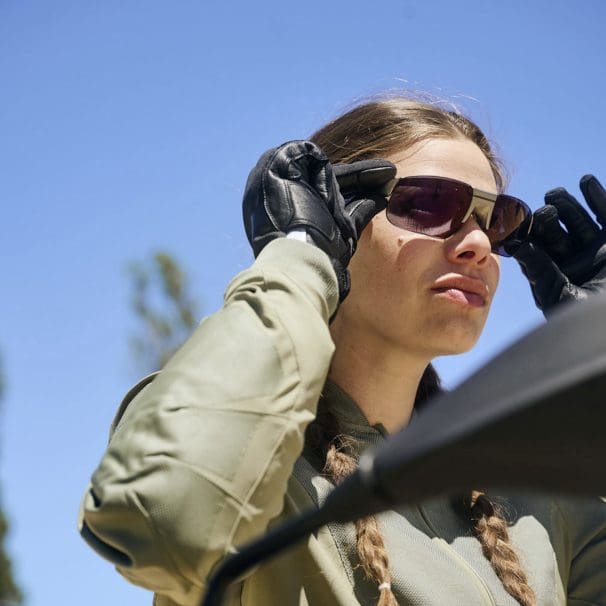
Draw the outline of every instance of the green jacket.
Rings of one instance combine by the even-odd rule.
[[[371,427],[354,402],[326,377],[334,347],[327,325],[337,306],[336,277],[325,254],[305,243],[281,238],[266,247],[251,268],[238,275],[228,287],[223,308],[205,320],[154,380],[145,380],[127,395],[114,422],[110,443],[83,497],[79,523],[82,536],[129,580],[156,592],[155,606],[196,606],[217,561],[269,527],[323,500],[332,485],[318,473],[303,450],[304,427],[314,418],[319,400],[337,416],[343,429],[365,446],[384,439],[380,427]],[[449,496],[378,516],[390,557],[394,591],[401,606],[516,605],[497,578],[474,537],[460,497]],[[531,494],[516,494],[505,497],[512,522],[510,535],[541,605],[606,606],[606,504],[600,499],[549,498]],[[248,606],[375,605],[379,590],[364,579],[357,565],[353,525],[329,525],[281,557],[257,567],[233,587],[228,604]]]

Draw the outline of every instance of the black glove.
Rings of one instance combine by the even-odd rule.
[[[365,198],[351,196],[347,208],[341,193],[332,167],[324,153],[314,143],[307,141],[291,141],[265,153],[250,174],[246,185],[243,202],[243,216],[246,234],[256,257],[269,242],[278,237],[283,237],[293,230],[305,230],[308,241],[324,251],[329,256],[337,276],[341,302],[349,291],[349,276],[347,266],[355,250],[359,234],[372,217],[386,206],[385,197],[377,193]],[[352,190],[364,188],[375,190],[389,182],[395,177],[396,169],[389,161],[376,160],[338,166],[347,188]]]
[[[357,240],[372,217],[386,208],[387,196],[391,191],[391,185],[397,171],[396,167],[391,162],[381,159],[369,159],[346,164],[342,163],[334,164],[333,168],[340,191],[344,199],[346,212],[353,221]]]
[[[595,222],[577,200],[563,188],[551,189],[545,196],[545,206],[535,212],[529,240],[521,245],[513,254],[529,281],[536,304],[546,315],[561,303],[582,300],[592,293],[606,290],[606,192],[595,176],[587,175],[580,180],[580,188],[589,208],[593,211],[600,226]]]

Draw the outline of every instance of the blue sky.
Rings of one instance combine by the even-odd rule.
[[[29,606],[127,604],[134,606],[151,604],[149,593],[129,585],[83,543],[75,529],[79,498],[104,449],[109,424],[120,399],[137,377],[127,342],[133,326],[125,267],[159,248],[170,250],[187,267],[205,314],[217,309],[229,278],[252,262],[241,224],[240,201],[247,174],[264,150],[292,138],[303,138],[354,101],[390,89],[422,90],[459,105],[495,140],[512,176],[509,191],[537,209],[546,190],[561,185],[578,194],[578,179],[591,172],[606,181],[605,48],[606,5],[600,0],[424,1],[360,1],[255,2],[173,0],[37,1],[0,0],[0,202],[3,216],[0,249],[4,287],[0,299],[0,346],[7,385],[1,420],[1,478],[4,504],[13,525],[9,545]],[[439,360],[438,367],[451,387],[542,318],[514,261],[502,264],[502,281],[487,328],[475,350],[463,356]]]

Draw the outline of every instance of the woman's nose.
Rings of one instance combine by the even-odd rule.
[[[446,254],[448,260],[454,263],[462,263],[483,266],[487,264],[490,258],[491,250],[491,245],[487,235],[481,228],[474,217],[470,217],[461,227],[458,231],[445,240]]]

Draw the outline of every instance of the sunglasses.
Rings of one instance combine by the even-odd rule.
[[[508,258],[516,244],[523,240],[528,236],[532,222],[532,211],[525,203],[514,197],[501,194],[497,195],[476,189],[461,181],[442,177],[426,176],[411,176],[397,180],[389,196],[386,212],[388,221],[398,227],[411,231],[439,238],[446,238],[458,231],[465,222],[473,215],[479,225],[489,238],[492,252]]]

